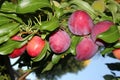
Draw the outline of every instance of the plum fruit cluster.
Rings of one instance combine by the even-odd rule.
[[[110,21],[100,21],[97,23],[95,25],[92,19],[89,14],[85,11],[81,10],[76,10],[78,11],[74,11],[70,16],[68,20],[68,27],[70,34],[68,32],[62,29],[58,29],[50,33],[48,41],[49,45],[49,46],[52,52],[56,54],[60,54],[63,53],[68,50],[71,46],[71,36],[73,35],[76,36],[80,36],[82,38],[77,44],[75,47],[75,51],[76,55],[75,54],[75,59],[80,61],[87,60],[93,57],[98,50],[99,46],[104,46],[105,42],[97,38],[98,35],[108,30],[114,23]],[[46,41],[39,36],[33,36],[32,39],[29,40],[27,44],[26,44],[20,48],[14,50],[9,56],[12,58],[13,58],[17,57],[23,54],[25,50],[27,51],[28,55],[32,57],[36,57],[41,53],[45,46]],[[22,40],[22,37],[19,36],[15,36],[11,39],[14,40],[18,41]],[[72,35],[70,35],[71,34],[72,32]]]
[[[113,25],[113,22],[109,21],[101,21],[95,24],[94,23],[92,19],[89,14],[86,11],[78,10],[74,12],[73,12],[70,17],[68,21],[68,26],[71,32],[75,35],[81,36],[84,38],[77,44],[76,49],[76,59],[82,61],[80,60],[85,60],[89,59],[94,56],[97,51],[98,51],[98,47],[100,46],[104,46],[104,41],[101,40],[97,38],[98,35],[108,30],[110,27],[111,26]]]
[[[14,50],[9,56],[10,58],[14,58],[18,57],[23,54],[26,48],[26,45],[25,45],[20,48]],[[12,39],[13,40],[19,41],[23,39],[22,38],[21,36],[13,36]]]
[[[30,57],[35,57],[39,55],[43,49],[45,45],[45,39],[44,41],[41,37],[37,36],[34,36],[29,42],[20,48],[15,49],[9,56],[11,58],[15,58],[21,56],[25,51],[25,49]],[[14,36],[13,38],[12,36],[12,40],[14,40],[18,41],[22,40],[22,37],[18,36]]]

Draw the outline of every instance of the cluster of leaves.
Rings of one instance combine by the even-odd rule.
[[[120,18],[120,6],[116,1],[112,0],[98,0],[98,2],[94,1],[94,2],[86,0],[87,1],[79,0],[55,0],[57,1],[50,0],[52,1],[46,0],[10,0],[12,1],[7,0],[3,0],[0,2],[2,2],[0,6],[0,44],[0,55],[9,55],[14,49],[19,48],[27,43],[34,35],[38,35],[42,37],[42,38],[46,40],[46,46],[40,55],[34,58],[32,58],[25,53],[26,54],[23,54],[15,64],[17,64],[18,63],[20,68],[24,66],[26,66],[30,69],[35,70],[40,68],[39,73],[43,73],[47,71],[56,69],[55,67],[58,66],[59,68],[59,61],[62,60],[63,56],[66,57],[72,54],[72,57],[77,54],[75,52],[75,47],[78,42],[80,41],[81,37],[76,36],[70,33],[67,27],[68,17],[69,19],[70,14],[76,10],[84,10],[89,13],[91,17],[94,21],[95,23],[99,21],[105,20],[109,20],[114,22],[116,27],[112,27],[107,31],[99,35],[98,38],[99,38],[106,42],[108,45],[104,47],[104,49],[100,52],[104,55],[107,53],[111,52],[114,48],[120,48],[119,36]],[[50,34],[57,29],[64,29],[70,35],[71,39],[71,45],[69,49],[65,52],[59,55],[54,54],[49,47],[48,40]],[[24,39],[20,41],[15,41],[11,40],[11,37],[15,35],[21,35]],[[71,63],[67,63],[68,66]],[[100,4],[102,5],[98,5],[98,3]],[[53,73],[56,74],[58,73]]]
[[[112,74],[108,74],[103,76],[105,80],[120,80],[120,76],[117,76],[115,72],[113,71],[120,71],[120,63],[118,62],[114,63],[108,63],[106,64],[109,69],[110,69]]]

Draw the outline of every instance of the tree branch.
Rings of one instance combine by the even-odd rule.
[[[16,80],[25,80],[26,77],[32,72],[39,67],[35,67],[35,68],[28,70],[19,78]]]
[[[11,80],[15,80],[14,72],[11,65],[10,60],[8,56],[0,56],[2,58],[3,62],[3,63],[5,66],[7,70],[6,71],[7,73],[5,74],[9,74],[11,79]]]

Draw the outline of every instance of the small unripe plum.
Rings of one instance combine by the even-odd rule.
[[[69,48],[71,41],[69,36],[66,32],[62,30],[59,30],[55,32],[50,36],[49,41],[50,46],[53,52],[57,53],[61,53],[65,51]]]
[[[120,60],[120,48],[116,49],[112,51],[115,58]]]
[[[41,52],[43,49],[45,45],[45,39],[44,41],[41,37],[37,36],[34,36],[28,43],[26,49],[28,53],[29,56],[34,57],[38,56]]]
[[[93,41],[90,37],[86,36],[84,37],[82,37],[84,38],[80,41],[76,47],[76,57],[75,58],[80,61],[87,60],[93,57],[94,56],[98,49],[98,47]]]
[[[20,48],[15,49],[9,56],[11,58],[15,58],[21,56],[24,52],[26,48],[26,45],[25,45]],[[22,40],[22,37],[20,36],[16,36],[12,37],[12,40],[16,40],[17,41]]]
[[[100,21],[102,22],[98,22],[97,25],[96,23],[92,30],[91,35],[91,39],[92,37],[93,41],[97,42],[95,43],[98,44],[100,46],[104,46],[104,42],[102,40],[98,39],[97,40],[97,35],[98,35],[108,30],[113,24],[113,22],[109,21]]]
[[[71,32],[76,35],[87,35],[92,32],[91,31],[91,30],[94,25],[92,20],[88,13],[84,11],[80,10],[76,10],[78,11],[73,12],[68,21],[68,26]]]

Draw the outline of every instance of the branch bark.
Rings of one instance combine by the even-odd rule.
[[[2,64],[0,64],[1,65],[5,66],[6,68],[6,72],[4,73],[8,74],[9,74],[9,75],[11,79],[11,80],[15,80],[14,72],[11,65],[10,60],[8,56],[4,56],[0,55],[0,59],[2,62]]]
[[[29,70],[26,72],[19,78],[16,80],[25,80],[25,79],[32,71],[33,70]]]

